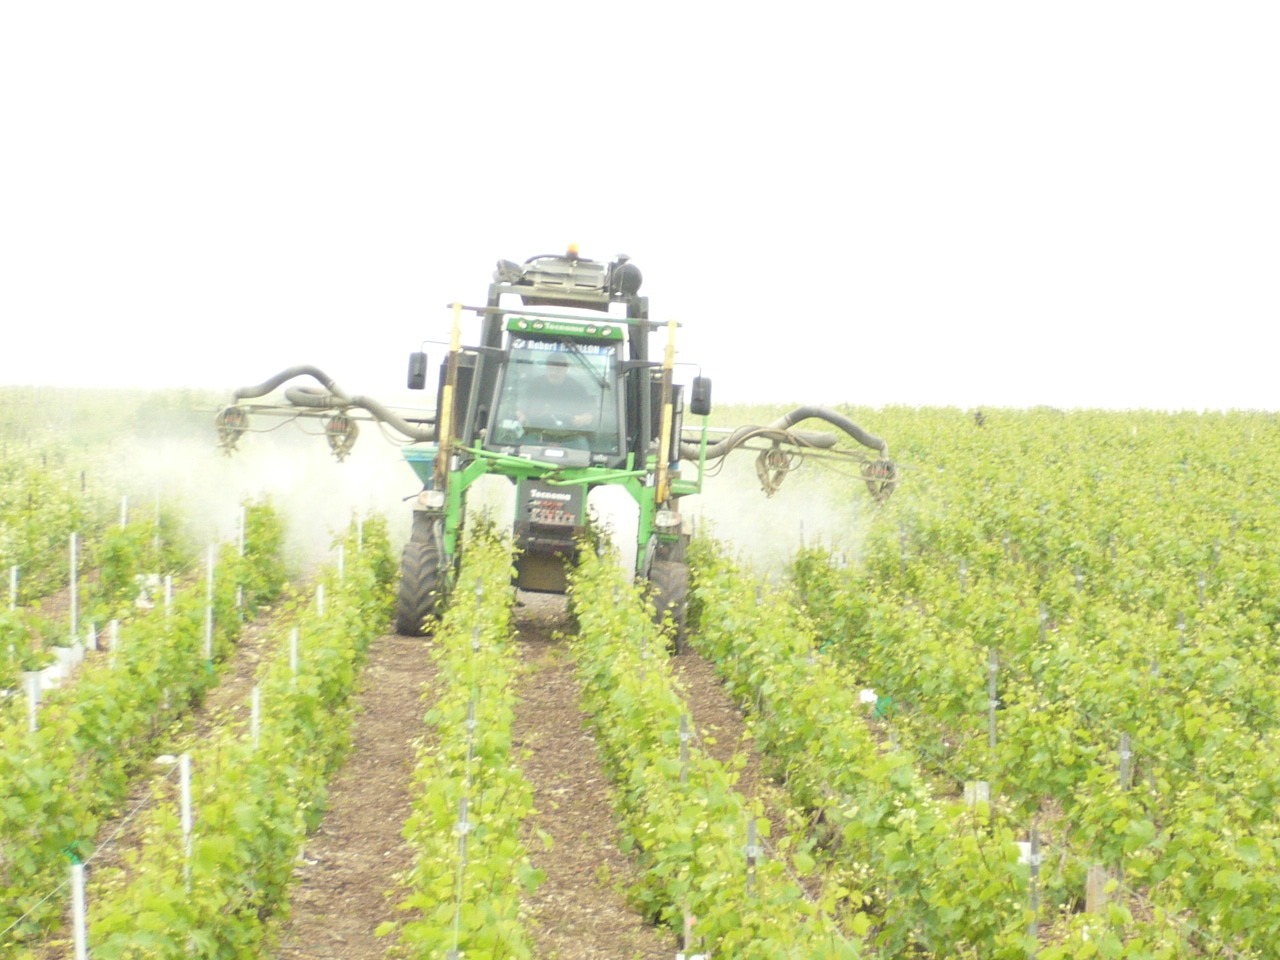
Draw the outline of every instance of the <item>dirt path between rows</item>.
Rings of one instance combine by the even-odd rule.
[[[579,688],[564,640],[553,635],[568,628],[563,598],[532,597],[518,610],[517,633],[525,668],[518,687],[519,701],[513,732],[515,745],[526,752],[521,768],[533,788],[536,814],[526,822],[522,838],[534,867],[545,872],[546,879],[525,901],[531,912],[535,955],[542,960],[583,960],[606,957],[618,960],[669,960],[675,953],[674,936],[649,924],[627,904],[624,890],[635,868],[621,851],[609,801],[610,786],[600,762],[596,743],[579,706]],[[549,848],[538,831],[550,837]]]
[[[784,790],[767,775],[768,763],[759,752],[749,732],[745,718],[716,670],[715,664],[689,648],[672,660],[673,672],[691,717],[699,745],[708,756],[727,768],[735,764],[735,757],[741,755],[735,789],[747,800],[759,799],[771,826],[771,840],[764,840],[767,848],[788,829],[784,812],[788,806]]]
[[[308,840],[296,871],[289,918],[282,926],[277,960],[371,960],[385,956],[394,939],[374,936],[378,925],[404,916],[395,909],[397,876],[412,866],[413,850],[400,834],[412,808],[412,773],[416,760],[416,743],[424,731],[422,693],[436,672],[425,639],[385,635],[372,642],[356,698],[351,753],[331,782],[328,809],[317,831]]]

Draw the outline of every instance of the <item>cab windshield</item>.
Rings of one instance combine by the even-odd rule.
[[[582,344],[567,342],[543,342],[512,338],[508,364],[491,422],[496,425],[487,445],[513,448],[551,447],[613,457],[619,454],[618,402],[616,384],[616,346],[612,344]]]

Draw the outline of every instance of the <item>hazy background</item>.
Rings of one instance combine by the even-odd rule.
[[[717,401],[941,405],[1280,409],[1274,382],[1280,236],[1278,8],[1267,3],[845,3],[624,5],[52,2],[0,5],[0,383],[238,387],[300,362],[320,365],[348,390],[396,400],[409,349],[447,336],[447,301],[482,301],[495,259],[561,251],[572,240],[596,260],[627,252],[643,270],[654,317],[684,322],[679,354],[714,379]]]

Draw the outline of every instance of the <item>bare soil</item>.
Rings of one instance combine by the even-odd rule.
[[[416,761],[416,744],[423,731],[423,692],[436,672],[428,652],[428,640],[386,634],[371,644],[355,706],[356,711],[350,757],[330,784],[328,810],[316,832],[308,840],[297,867],[288,920],[282,926],[278,960],[360,960],[384,957],[392,943],[375,935],[378,925],[396,918],[397,876],[412,866],[412,848],[401,838],[401,830],[412,809],[412,771]]]
[[[770,856],[774,842],[788,833],[807,828],[798,813],[788,820],[786,790],[768,774],[769,764],[758,750],[745,717],[725,684],[718,675],[714,663],[686,646],[685,652],[672,661],[675,675],[692,720],[699,744],[706,754],[725,766],[737,769],[736,789],[747,801],[758,800],[764,816],[770,823],[769,835],[760,837],[766,856]],[[820,871],[796,879],[809,898],[815,899],[820,895],[823,881]]]
[[[566,648],[555,633],[568,629],[563,597],[530,596],[520,612],[517,637],[525,663],[514,730],[515,743],[526,752],[521,767],[533,787],[536,814],[525,823],[523,840],[534,867],[545,872],[546,879],[526,901],[531,913],[536,956],[550,960],[583,960],[605,957],[621,960],[657,960],[674,956],[676,947],[673,934],[649,924],[627,904],[624,891],[635,869],[621,850],[609,800],[610,786],[600,764],[596,741],[579,706],[580,692]]]

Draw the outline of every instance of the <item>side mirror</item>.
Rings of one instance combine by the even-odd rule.
[[[708,416],[711,411],[711,380],[706,377],[698,376],[693,379],[690,400],[690,412],[695,416]]]
[[[425,388],[427,367],[427,354],[421,351],[410,353],[407,384],[408,389],[421,390]]]

